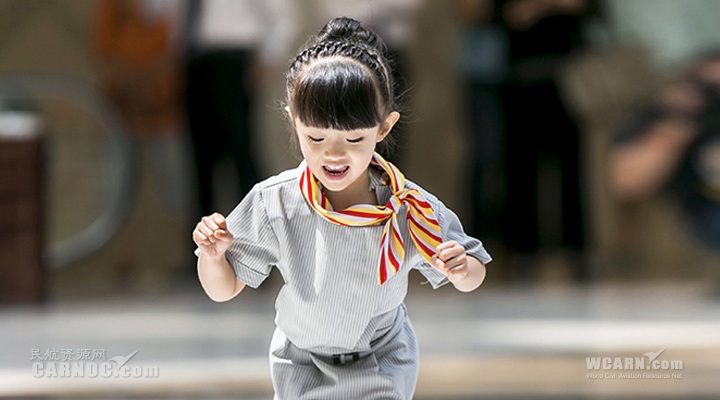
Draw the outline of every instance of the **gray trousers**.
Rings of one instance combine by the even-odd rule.
[[[361,399],[412,399],[417,380],[419,364],[419,356],[416,336],[404,306],[400,305],[392,328],[387,333],[373,341],[369,351],[339,355],[314,353],[297,347],[291,343],[279,329],[275,330],[270,350],[271,371],[276,400],[295,399],[336,399],[340,400]]]

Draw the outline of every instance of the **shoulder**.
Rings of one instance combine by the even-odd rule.
[[[409,189],[414,189],[419,191],[433,207],[433,208],[437,210],[438,206],[442,205],[444,208],[444,204],[433,194],[414,182],[408,179],[406,179],[405,187]]]
[[[299,167],[286,170],[276,175],[270,177],[256,184],[256,189],[262,192],[275,191],[282,191],[289,187],[297,186],[301,171]]]
[[[410,180],[406,180],[406,188],[411,189],[416,189],[424,196],[425,200],[429,203],[438,219],[438,221],[443,229],[448,229],[449,225],[453,225],[455,221],[459,221],[459,219],[453,210],[447,207],[437,196]]]
[[[288,218],[292,215],[296,215],[305,203],[306,203],[299,188],[299,181],[301,173],[301,167],[284,171],[257,183],[246,197],[249,202],[260,205],[265,211],[270,218],[277,217]],[[289,210],[297,210],[293,212],[289,212]]]

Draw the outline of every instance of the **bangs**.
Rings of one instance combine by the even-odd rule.
[[[379,125],[382,121],[379,105],[381,101],[377,93],[377,86],[370,71],[359,63],[347,58],[338,57],[322,60],[314,63],[302,73],[291,99],[291,106],[293,113],[304,125],[317,128],[343,130],[350,130],[371,128]]]

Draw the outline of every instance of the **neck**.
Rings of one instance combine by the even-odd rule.
[[[356,181],[352,183],[346,188],[340,191],[332,191],[324,189],[324,193],[332,205],[334,210],[338,211],[346,209],[354,205],[361,204],[377,204],[377,199],[374,193],[368,189],[369,187],[369,179],[367,169]]]

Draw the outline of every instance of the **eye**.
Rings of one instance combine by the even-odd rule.
[[[317,138],[310,136],[308,136],[308,138],[311,142],[318,143],[323,141],[325,139],[321,138]]]
[[[360,138],[351,139],[347,139],[348,142],[351,143],[359,143],[363,141],[364,139],[364,137],[358,137]]]

